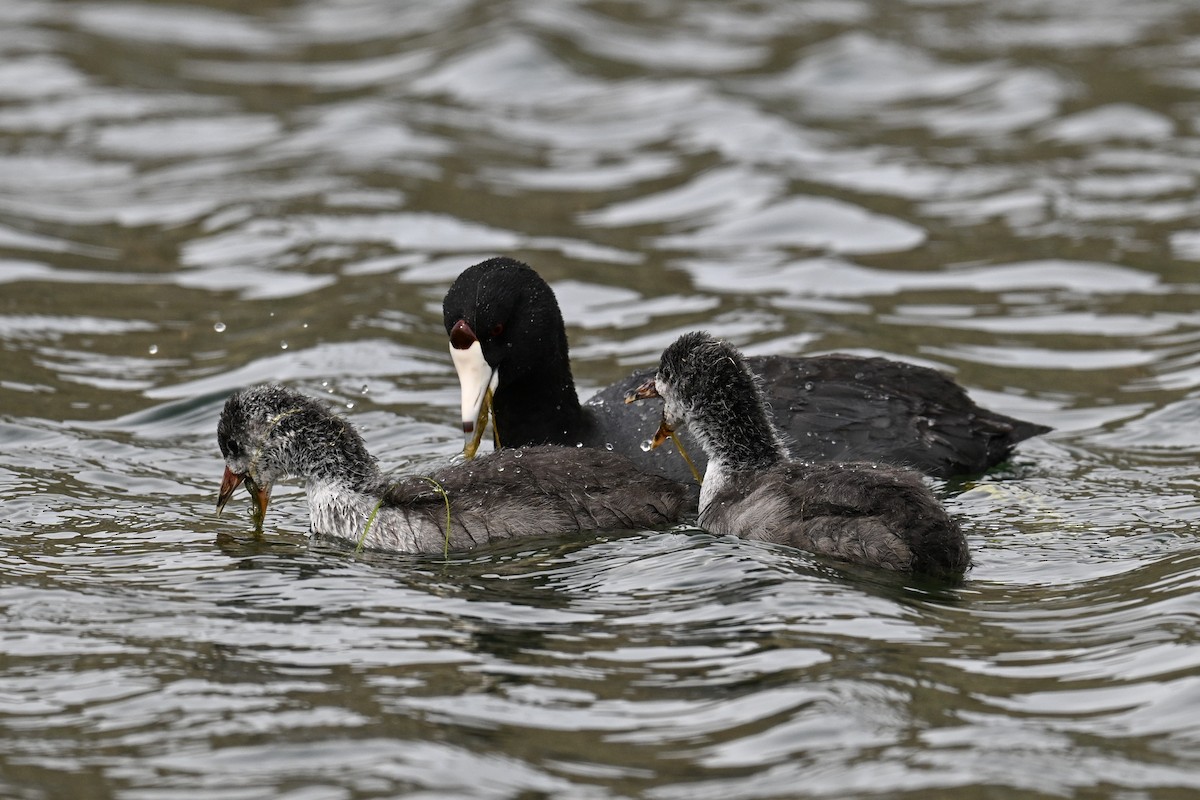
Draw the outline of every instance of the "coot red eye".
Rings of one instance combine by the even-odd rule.
[[[490,330],[490,336],[494,338],[499,336],[503,334],[505,328],[503,323],[495,323]]]

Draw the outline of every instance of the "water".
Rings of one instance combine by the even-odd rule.
[[[233,5],[26,1],[0,7],[0,792],[11,798],[759,798],[1187,798],[1200,791],[1200,547],[1197,543],[1200,434],[1200,203],[1200,16],[1188,0],[758,2],[279,2],[245,11]],[[252,538],[244,507],[217,519],[216,414],[232,388],[283,380],[342,407],[390,469],[421,469],[460,448],[457,389],[440,323],[440,298],[460,269],[499,252],[528,260],[553,282],[570,323],[576,379],[587,392],[652,362],[677,333],[703,326],[754,353],[844,351],[888,355],[948,369],[986,406],[1057,427],[984,479],[938,487],[967,530],[977,565],[960,588],[835,567],[794,551],[685,531],[547,539],[442,558],[362,554],[309,543],[300,489],[277,491],[263,541]]]

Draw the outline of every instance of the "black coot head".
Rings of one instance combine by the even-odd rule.
[[[542,368],[547,359],[565,359],[567,355],[561,315],[556,299],[549,285],[528,265],[507,257],[498,257],[473,265],[460,274],[445,296],[443,306],[444,325],[453,347],[464,349],[477,340],[489,365],[500,372],[502,382],[526,372]]]

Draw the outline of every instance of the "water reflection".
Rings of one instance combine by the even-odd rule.
[[[1,794],[14,797],[379,796],[753,797],[1155,795],[1197,790],[1196,472],[1198,156],[1194,95],[1200,68],[1192,4],[1182,1],[704,4],[284,2],[250,11],[221,5],[31,1],[0,6],[0,432]],[[754,353],[840,351],[890,355],[952,371],[981,404],[1060,429],[1023,446],[1015,463],[973,481],[936,487],[967,528],[977,565],[962,588],[945,589],[833,566],[803,554],[690,531],[526,543],[442,560],[353,553],[306,539],[307,511],[296,486],[277,494],[270,535],[255,540],[241,520],[212,516],[220,468],[211,433],[226,393],[250,382],[282,380],[344,408],[392,470],[438,462],[458,449],[457,390],[440,324],[440,297],[461,268],[501,252],[530,262],[553,283],[568,319],[577,383],[597,388],[652,362],[677,333],[703,326]]]

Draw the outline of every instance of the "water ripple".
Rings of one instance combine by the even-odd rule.
[[[809,2],[613,4],[538,0],[512,5],[341,0],[240,9],[225,3],[1,3],[0,66],[0,554],[0,795],[16,797],[581,797],[585,798],[1186,796],[1200,790],[1196,627],[1200,322],[1195,311],[1200,148],[1194,99],[1200,59],[1188,0],[1063,0],[1050,4]],[[461,448],[456,378],[447,358],[441,295],[464,266],[501,253],[527,260],[550,280],[566,316],[575,380],[584,395],[653,362],[677,334],[703,326],[754,353],[836,351],[901,358],[948,371],[983,405],[1057,427],[987,475],[932,485],[967,533],[975,565],[958,586],[844,567],[802,552],[682,528],[546,538],[442,557],[363,553],[310,538],[302,486],[278,485],[264,535],[252,533],[244,499],[215,516],[222,467],[212,434],[227,392],[252,382],[283,381],[326,400],[359,427],[386,469],[407,472],[450,461]]]

